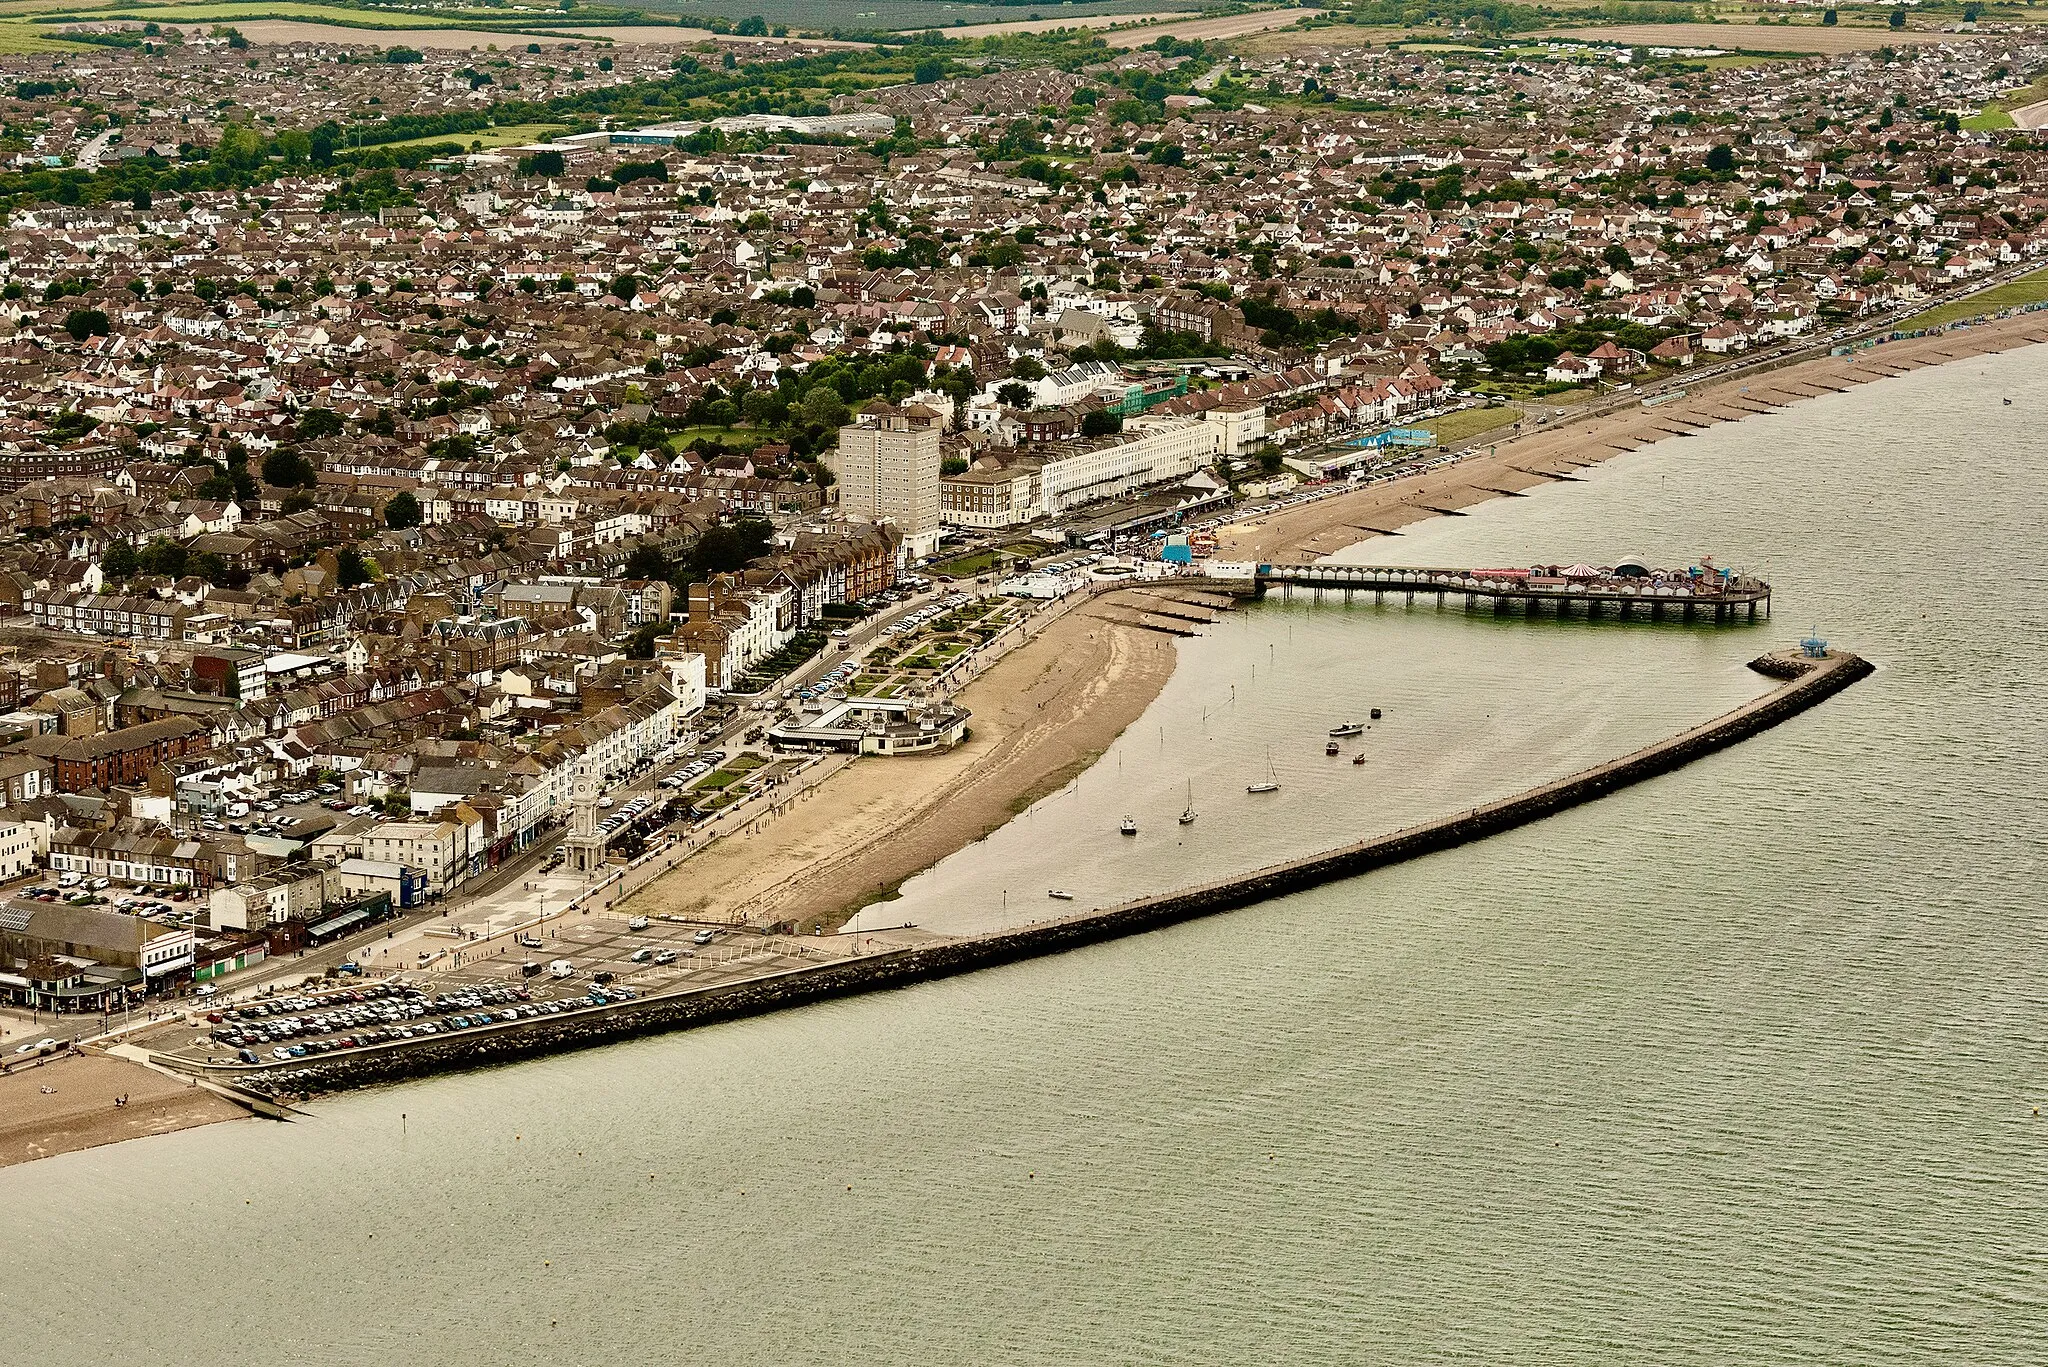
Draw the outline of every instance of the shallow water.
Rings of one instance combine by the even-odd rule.
[[[1881,665],[1875,678],[1731,752],[1508,836],[1205,922],[957,980],[521,1066],[324,1100],[297,1125],[229,1124],[0,1171],[17,1291],[0,1310],[0,1339],[20,1361],[567,1363],[617,1359],[751,1363],[2034,1363],[2047,1315],[2043,877],[2037,796],[2047,778],[2041,516],[2048,494],[2038,413],[2048,351],[2038,348],[1872,386],[1627,456],[1591,476],[1362,547],[1387,564],[1715,556],[1774,578],[1777,622],[1760,631],[1565,625],[1295,602],[1241,614],[1196,643],[1155,709],[1071,792],[907,886],[894,911],[974,925],[1035,915],[1049,884],[1098,897],[1264,861],[1513,789],[1714,714],[1763,686],[1741,663],[1813,626]],[[1320,755],[1325,728],[1379,703],[1364,773]],[[1240,790],[1270,746],[1284,789],[1262,808]],[[1201,814],[1185,846],[1173,821],[1192,777]]]

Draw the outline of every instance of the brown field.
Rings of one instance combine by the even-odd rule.
[[[545,47],[580,41],[572,38],[539,37],[501,31],[458,29],[432,29],[372,30],[301,20],[237,20],[234,25],[252,44],[283,45],[310,43],[378,47],[404,46],[419,49],[475,49],[522,50],[530,43],[538,43]]]
[[[1290,26],[1301,19],[1318,14],[1319,10],[1311,8],[1261,11],[1213,18],[1197,18],[1113,33],[1106,40],[1111,47],[1130,48],[1142,46],[1162,36],[1170,36],[1185,40],[1223,40]]]
[[[1910,29],[1899,31],[1879,28],[1726,24],[1652,24],[1551,30],[1536,37],[1566,37],[1647,46],[1715,48],[1727,50],[1832,54],[1906,44],[1965,41],[1977,36]]]
[[[1162,11],[1147,13],[1122,13],[1100,14],[1075,17],[987,23],[944,28],[945,37],[964,39],[1022,33],[1048,32],[1060,29],[1107,28],[1115,25],[1140,22],[1149,23],[1192,18],[1195,12],[1185,11]],[[929,31],[922,29],[906,29],[901,32],[910,33]]]
[[[798,44],[808,48],[864,48],[870,44],[822,38],[781,38],[716,34],[704,28],[646,25],[627,25],[572,28],[542,21],[540,25],[552,32],[579,35],[625,45],[637,44],[662,45],[693,44],[708,41],[720,43],[769,45]],[[966,30],[948,30],[949,34]]]

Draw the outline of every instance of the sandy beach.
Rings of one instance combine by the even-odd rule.
[[[1025,806],[1079,773],[1149,706],[1170,677],[1176,657],[1173,638],[1114,620],[1117,594],[1072,610],[964,689],[959,700],[973,713],[970,740],[943,756],[861,759],[756,834],[729,837],[688,861],[633,899],[634,910],[834,929],[862,904],[884,896],[911,875],[993,831]]]
[[[225,1098],[125,1059],[89,1053],[50,1060],[41,1066],[17,1069],[0,1079],[0,1167],[74,1151],[246,1116],[248,1112]],[[125,1095],[129,1104],[116,1108],[114,1098]]]
[[[1227,559],[1282,561],[1321,558],[1376,535],[1396,535],[1402,526],[1560,479],[1626,451],[1670,438],[1688,436],[1709,426],[1783,408],[1791,403],[1924,368],[2048,340],[2048,313],[2032,313],[1932,336],[1887,343],[1849,356],[1812,358],[1766,372],[1706,384],[1650,408],[1634,402],[1612,411],[1577,418],[1568,416],[1532,430],[1526,418],[1520,433],[1477,439],[1475,453],[1443,469],[1373,486],[1219,529],[1219,555]],[[1530,416],[1547,411],[1539,404],[1529,405]]]

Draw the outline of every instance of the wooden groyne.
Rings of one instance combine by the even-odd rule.
[[[1790,720],[1874,672],[1868,661],[1844,651],[1817,658],[1778,653],[1759,658],[1750,667],[1785,682],[1771,692],[1713,720],[1642,749],[1493,803],[1326,852],[1191,888],[1018,928],[800,968],[720,987],[608,1005],[467,1034],[329,1056],[309,1065],[299,1061],[240,1070],[241,1086],[272,1092],[310,1093],[354,1087],[488,1065],[925,981],[1074,949],[1258,903],[1466,844],[1521,827],[1674,770]]]

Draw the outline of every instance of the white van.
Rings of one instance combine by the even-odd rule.
[[[548,970],[551,976],[557,979],[566,979],[573,976],[575,971],[573,963],[565,959],[558,959],[551,962]]]
[[[644,916],[637,916],[629,920],[628,927],[630,931],[645,931],[649,925],[649,919]]]
[[[251,810],[249,804],[245,802],[236,802],[229,805],[226,809],[226,815],[231,819],[247,817]]]

